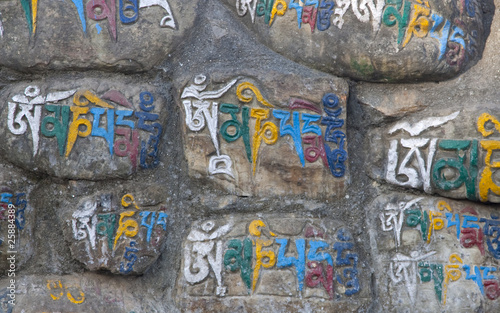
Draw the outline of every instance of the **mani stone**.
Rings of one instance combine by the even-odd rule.
[[[465,199],[481,202],[500,202],[500,186],[499,165],[497,161],[498,150],[500,150],[500,123],[497,119],[500,115],[497,110],[491,109],[476,110],[460,107],[455,110],[451,108],[442,111],[436,112],[431,116],[419,116],[405,118],[390,125],[384,131],[384,145],[377,144],[380,148],[375,148],[374,155],[380,155],[385,171],[384,178],[388,183],[402,187],[420,189],[429,194],[436,193],[450,198]],[[372,146],[377,145],[374,141]]]
[[[248,196],[274,196],[299,195],[311,198],[332,198],[344,195],[349,175],[346,135],[346,102],[348,95],[348,86],[345,81],[328,75],[302,73],[298,76],[276,71],[267,71],[266,75],[250,76],[213,71],[210,75],[219,79],[214,81],[204,74],[195,75],[186,81],[178,99],[183,115],[185,153],[188,163],[190,176],[197,179],[209,179],[233,194]]]
[[[356,1],[341,1],[323,0],[319,1],[281,0],[222,0],[234,13],[234,18],[239,19],[256,35],[259,41],[289,59],[319,70],[360,80],[386,82],[407,81],[438,81],[454,77],[463,72],[477,62],[484,48],[485,36],[483,29],[483,17],[482,2],[474,0],[461,2],[454,5],[441,1],[378,0]]]
[[[137,83],[132,77],[111,79],[89,77],[82,79],[59,77],[45,80],[13,84],[3,89],[0,96],[2,103],[0,117],[4,122],[0,124],[0,152],[5,159],[22,168],[63,178],[96,180],[108,178],[128,177],[137,171],[155,167],[159,163],[158,146],[166,118],[165,100],[159,94],[157,88],[146,83]]]
[[[9,0],[0,2],[0,41],[2,45],[0,52],[0,65],[23,71],[41,71],[49,69],[90,69],[113,70],[126,72],[143,71],[151,69],[162,61],[176,48],[193,26],[196,14],[197,1],[170,0],[158,1],[135,1],[135,5],[129,1],[80,0],[70,1],[29,1]]]
[[[76,205],[68,203],[68,207],[76,207],[76,210],[63,210],[64,226],[63,230],[66,241],[70,243],[70,248],[73,258],[83,264],[91,271],[106,270],[115,274],[128,275],[141,275],[159,258],[161,248],[165,245],[168,217],[166,210],[162,205],[152,208],[144,207],[134,199],[133,194],[126,194],[119,198],[111,194],[100,194],[98,195],[81,198]]]
[[[299,218],[285,215],[279,217],[273,216],[251,219],[243,219],[230,216],[216,220],[202,220],[194,222],[183,245],[183,261],[177,284],[177,299],[181,308],[186,311],[195,311],[197,307],[203,304],[206,311],[231,312],[234,307],[243,306],[252,311],[262,310],[274,312],[286,307],[288,311],[295,311],[305,307],[313,311],[329,312],[341,308],[348,302],[350,310],[365,307],[369,288],[367,284],[368,280],[356,245],[357,241],[349,229],[337,220],[329,219]],[[204,301],[209,296],[211,301]]]
[[[410,307],[416,308],[415,312],[454,311],[475,311],[496,312],[500,310],[500,305],[497,299],[500,295],[498,270],[500,263],[500,259],[498,206],[475,204],[441,198],[394,193],[377,197],[371,205],[367,219],[372,244],[374,272],[381,310],[385,312],[401,312]]]

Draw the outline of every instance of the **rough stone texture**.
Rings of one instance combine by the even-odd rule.
[[[33,10],[34,6],[30,6],[30,1],[12,1],[0,2],[0,12],[2,12],[0,39],[2,46],[0,53],[0,65],[27,72],[51,69],[97,69],[131,72],[149,70],[162,61],[169,52],[173,51],[193,27],[196,16],[197,1],[186,2],[181,0],[149,1],[135,1],[135,6],[129,1],[124,1],[124,7],[131,6],[137,8],[137,2],[141,8],[137,10],[128,9],[121,18],[119,1],[84,1],[80,0],[59,2],[49,1],[33,1],[37,4],[37,10]],[[95,11],[96,15],[90,14],[93,5],[97,6],[103,3],[101,11]],[[156,1],[162,5],[142,6]],[[22,2],[27,4],[27,10],[23,9]]]
[[[429,3],[432,13],[441,14],[454,24],[461,10],[467,30],[465,44],[470,44],[471,26],[482,25],[476,56],[467,58],[462,69],[436,65],[438,40],[429,36],[421,39],[414,34],[408,44],[395,54],[397,29],[383,24],[373,40],[372,24],[357,20],[350,0],[342,31],[332,24],[328,31],[311,33],[307,22],[297,31],[305,37],[290,36],[290,23],[296,22],[296,9],[288,10],[284,16],[276,15],[272,27],[263,24],[264,16],[251,25],[249,13],[239,18],[233,3],[211,0],[192,3],[169,1],[175,18],[179,17],[179,30],[161,29],[162,7],[140,9],[137,23],[125,26],[117,16],[118,42],[109,41],[108,20],[98,21],[102,31],[98,36],[95,21],[86,16],[88,35],[84,39],[75,5],[80,1],[39,2],[36,34],[30,40],[23,11],[39,1],[3,1],[0,5],[2,36],[0,83],[0,193],[26,193],[25,229],[15,231],[20,246],[15,255],[15,276],[8,277],[7,241],[0,244],[0,312],[390,312],[499,312],[497,243],[497,191],[488,191],[487,202],[481,202],[481,176],[491,166],[492,188],[497,184],[498,151],[492,151],[490,166],[481,141],[499,142],[495,121],[500,103],[499,61],[500,23],[497,12],[500,3],[463,1]],[[101,138],[107,125],[103,116],[97,135],[79,136],[67,160],[59,152],[57,139],[41,134],[38,154],[33,158],[33,139],[28,119],[25,134],[12,134],[8,121],[9,102],[31,85],[39,86],[42,94],[84,87],[103,99],[109,90],[117,89],[138,113],[147,113],[140,109],[140,93],[145,90],[153,93],[162,135],[155,139],[131,117],[140,142],[146,143],[148,165],[157,157],[156,165],[142,169],[139,148],[135,172],[129,156],[117,156],[114,150],[120,124],[115,118],[115,135]],[[221,111],[222,103],[235,104],[238,108],[267,109],[256,101],[240,102],[235,89],[244,81],[253,83],[267,101],[286,112],[297,111],[302,133],[307,110],[290,110],[289,99],[299,98],[321,108],[324,94],[331,92],[339,97],[344,124],[333,129],[345,133],[344,150],[348,152],[345,177],[336,178],[320,159],[302,166],[295,143],[310,134],[279,136],[275,145],[261,144],[254,179],[253,166],[247,159],[243,137],[228,144],[220,131],[231,115]],[[403,175],[396,175],[397,185],[387,179],[390,142],[422,138],[469,142],[478,141],[477,174],[472,176],[470,147],[464,153],[438,147],[429,170],[443,159],[461,170],[442,170],[445,183],[461,177],[450,191],[438,186],[430,173],[430,188],[425,190],[415,153],[406,166],[416,176],[413,188]],[[237,79],[223,95],[208,100],[218,103],[218,114],[212,114],[213,105],[198,117],[217,116],[216,137],[221,153],[233,159],[234,180],[226,174],[209,175],[210,158],[218,155],[208,127],[192,132],[186,123],[185,99],[195,105],[197,88],[191,89],[191,98],[183,94],[200,74],[206,75],[207,90],[214,91]],[[399,68],[389,67],[401,83],[369,83],[357,79],[384,79],[372,73],[363,56],[350,63],[362,48],[383,60],[389,53]],[[268,268],[261,265],[254,292],[236,265],[238,242],[246,242],[247,250],[241,259],[253,280],[259,252],[264,265],[271,261],[264,254],[273,251],[276,263]],[[390,275],[393,257],[411,256],[412,252],[425,256],[415,276]],[[403,130],[387,133],[399,123],[413,124],[429,118],[441,119],[459,110],[459,115],[414,136]],[[401,244],[397,246],[391,221],[382,228],[380,212],[386,220],[399,210],[398,204],[421,198],[401,221]],[[286,53],[304,56],[299,64],[274,51],[262,35],[286,34],[294,43]],[[452,253],[458,253],[460,278],[447,280],[446,305],[444,301],[445,269]],[[308,40],[317,36],[333,37],[337,32],[345,34],[325,45],[325,59],[310,59],[320,41]],[[151,213],[143,223],[144,212],[168,213],[166,231],[161,223],[154,225],[148,245],[147,236]],[[106,238],[98,226],[100,214],[113,214],[116,220]],[[485,112],[493,117],[485,126],[495,132],[485,138],[477,129],[477,120]],[[444,215],[442,229],[438,213],[459,214],[460,235]],[[314,264],[327,277],[306,283]],[[254,220],[264,222],[260,238],[249,227]],[[347,67],[327,57],[330,50],[349,62]],[[120,203],[126,194],[132,195],[139,209]],[[113,57],[130,54],[131,66],[123,66]],[[397,172],[409,150],[398,147]],[[71,106],[72,98],[58,101],[57,110]],[[298,270],[304,264],[304,284],[300,292]],[[467,19],[468,4],[477,9],[475,19]],[[0,239],[5,240],[6,221],[0,219]],[[46,104],[34,104],[41,108],[40,121],[47,118]],[[121,264],[134,263],[129,273],[119,272]],[[180,35],[176,39],[161,37],[159,30]],[[452,212],[437,208],[439,201],[446,201]],[[295,245],[304,242],[303,263]],[[280,257],[280,246],[288,238],[288,250]],[[360,290],[354,292],[354,262]],[[115,251],[109,250],[109,239],[118,239]],[[363,76],[345,69],[353,67],[368,73]],[[266,119],[282,130],[278,117]],[[231,232],[213,233],[229,223]],[[134,215],[119,222],[120,216],[130,210]],[[200,261],[190,267],[184,270],[189,258]],[[54,30],[46,25],[55,21],[63,23]],[[325,136],[327,125],[314,122]],[[328,277],[329,255],[332,260],[332,278]],[[127,42],[126,29],[137,30]],[[407,84],[426,78],[436,82]],[[124,107],[115,101],[107,100],[116,109]],[[96,235],[96,250],[91,249],[94,230]],[[433,225],[429,243],[424,235]],[[281,169],[277,176],[263,171]],[[342,244],[349,246],[337,259]],[[411,11],[423,3],[412,1]],[[323,244],[329,247],[313,252],[314,248]],[[64,9],[74,15],[60,17]],[[345,77],[333,77],[330,73],[344,73]],[[5,195],[0,207],[9,206]],[[220,285],[214,269],[220,268]],[[255,128],[256,118],[250,119],[250,127]],[[424,157],[428,154],[428,146],[421,150]],[[407,289],[416,290],[413,300]],[[157,155],[150,148],[158,143]],[[326,145],[335,150],[335,140]],[[5,57],[13,52],[17,60]],[[465,170],[460,167],[462,156]]]
[[[496,207],[453,201],[443,198],[420,197],[398,193],[394,193],[378,197],[371,206],[370,218],[373,222],[369,224],[370,229],[372,249],[381,256],[374,262],[375,272],[379,282],[377,291],[380,296],[381,309],[386,312],[403,312],[410,304],[419,308],[446,306],[447,311],[469,312],[482,309],[488,313],[497,309],[500,292],[497,273],[500,255],[500,248],[497,240],[500,222]],[[471,299],[465,303],[461,299]]]
[[[205,304],[208,310],[229,311],[225,308],[245,306],[249,310],[254,310],[265,305],[272,298],[274,308],[292,306],[306,307],[314,311],[328,311],[343,308],[346,302],[353,303],[348,310],[358,310],[366,306],[367,294],[364,286],[368,284],[367,277],[360,267],[359,256],[354,238],[348,228],[331,219],[309,219],[289,217],[274,218],[270,217],[246,221],[236,220],[231,216],[217,221],[208,220],[194,223],[184,243],[184,256],[182,270],[177,284],[180,295],[178,299],[185,310],[194,311],[208,297],[216,295],[220,296]]]
[[[320,70],[356,79],[389,82],[395,81],[436,80],[452,77],[468,68],[478,60],[483,49],[486,36],[483,24],[483,1],[444,2],[440,1],[393,1],[389,2],[381,0],[355,1],[297,1],[271,0],[267,1],[247,0],[223,0],[234,12],[234,16],[240,20],[255,33],[261,42],[288,58]]]
[[[254,78],[238,74],[227,77],[220,73],[210,73],[220,79],[216,84],[202,74],[195,76],[183,89],[180,100],[185,118],[185,150],[191,176],[198,178],[208,176],[230,192],[243,196],[258,195],[264,196],[279,195],[303,195],[307,197],[324,198],[344,195],[345,183],[348,179],[345,125],[346,109],[345,105],[348,94],[347,84],[339,79],[318,74],[296,76],[284,70],[267,72],[265,76]]]
[[[90,179],[102,179],[112,177],[125,177],[141,169],[155,167],[158,162],[158,145],[166,119],[165,101],[156,87],[136,80],[130,77],[124,79],[80,78],[64,76],[42,81],[18,83],[2,90],[2,101],[9,105],[3,106],[0,117],[6,121],[0,131],[1,152],[7,160],[23,168],[65,178]]]

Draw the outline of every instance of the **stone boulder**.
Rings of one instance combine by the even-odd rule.
[[[367,216],[373,250],[376,254],[373,258],[374,271],[377,283],[375,287],[382,312],[402,312],[410,306],[418,308],[417,312],[430,311],[439,311],[446,307],[446,311],[475,311],[494,312],[498,311],[498,299],[500,295],[500,286],[497,272],[500,258],[498,206],[489,206],[462,201],[454,201],[449,199],[396,193],[389,193],[374,199]]]
[[[0,1],[0,40],[2,47],[0,51],[0,65],[26,72],[41,71],[49,69],[95,69],[133,72],[149,70],[169,56],[192,29],[196,15],[197,1],[169,0],[150,0],[128,1],[105,0],[41,1],[40,0]]]
[[[228,216],[222,219],[198,221],[194,223],[184,243],[183,263],[178,282],[178,300],[185,311],[194,311],[201,305],[205,305],[205,311],[231,312],[234,307],[244,306],[252,310],[276,311],[280,309],[292,311],[308,308],[313,311],[326,311],[345,310],[344,302],[349,301],[349,311],[366,308],[366,274],[362,268],[356,239],[348,228],[340,222],[330,219],[299,218],[288,215],[278,216],[269,216],[249,220]],[[211,297],[209,302],[205,301],[206,297]]]
[[[458,2],[451,5],[442,1],[376,0],[359,1],[355,0],[332,1],[328,0],[303,1],[299,0],[222,0],[234,13],[234,17],[242,21],[257,37],[264,44],[285,57],[313,68],[339,76],[345,76],[360,80],[387,82],[402,81],[420,81],[424,80],[437,81],[456,76],[477,62],[481,55],[486,40],[484,31],[482,1],[471,0]]]
[[[189,79],[179,93],[178,103],[183,112],[184,126],[184,147],[190,175],[198,180],[208,178],[232,193],[245,196],[298,195],[314,198],[340,197],[345,193],[346,183],[349,179],[346,128],[346,102],[349,90],[344,80],[315,72],[304,72],[299,75],[288,73],[286,68],[265,71],[265,75],[254,76],[243,71],[230,74],[228,70],[208,72],[209,76],[202,73]],[[218,77],[214,81],[209,77]]]
[[[127,275],[135,275],[142,274],[157,260],[166,241],[168,218],[167,209],[162,205],[151,207],[145,207],[135,199],[133,194],[128,193],[119,197],[112,193],[100,193],[92,196],[80,198],[75,206],[68,203],[65,207],[74,207],[75,210],[62,209],[61,217],[63,221],[63,231],[65,238],[69,245],[73,258],[83,264],[91,271],[106,270],[116,274]]]
[[[133,77],[97,78],[88,76],[85,78],[59,77],[41,81],[23,82],[11,85],[3,90],[0,96],[4,104],[1,108],[0,118],[5,121],[0,128],[0,153],[9,161],[25,169],[63,178],[98,180],[113,177],[127,177],[138,170],[152,168],[159,164],[158,150],[166,119],[165,99],[160,96],[158,88],[149,84],[135,81]]]
[[[490,107],[483,107],[434,110],[432,116],[426,116],[422,113],[402,118],[382,129],[383,139],[371,140],[371,146],[374,157],[369,160],[380,168],[386,182],[401,187],[419,189],[429,194],[436,193],[449,198],[464,199],[481,202],[500,202],[500,181],[498,169],[497,155],[500,148],[500,123],[498,119],[500,115],[497,110]]]

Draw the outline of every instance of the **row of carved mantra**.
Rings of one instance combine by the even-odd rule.
[[[382,225],[382,231],[392,231],[394,234],[395,247],[401,246],[404,225],[408,231],[408,229],[418,230],[421,234],[422,240],[427,244],[431,244],[431,239],[439,240],[444,238],[438,235],[438,231],[452,227],[455,227],[456,238],[464,248],[470,248],[477,247],[483,257],[485,254],[484,244],[486,244],[489,254],[495,258],[500,260],[500,242],[498,238],[500,234],[500,221],[498,215],[491,214],[491,218],[480,217],[477,210],[471,207],[466,207],[455,213],[449,204],[445,201],[439,201],[436,206],[438,210],[423,210],[419,202],[424,198],[420,197],[407,202],[401,202],[399,207],[395,206],[389,205],[379,215]]]
[[[500,166],[500,162],[493,161],[495,152],[500,150],[500,140],[464,140],[428,138],[403,138],[399,140],[392,140],[388,152],[386,179],[389,183],[415,188],[423,188],[426,193],[433,193],[433,185],[437,190],[453,191],[465,186],[466,197],[471,200],[477,201],[477,186],[479,190],[479,201],[495,201],[489,198],[490,192],[500,197],[500,186],[496,184],[494,180],[496,171]],[[477,123],[477,129],[484,138],[494,134],[495,130],[500,133],[500,123],[494,116],[484,113],[479,116]],[[439,159],[435,158],[438,148],[445,151],[454,153],[454,158],[444,157]],[[479,146],[486,152],[482,158],[483,164],[478,164],[480,152]],[[397,152],[406,149],[410,150],[401,160]],[[428,151],[426,161],[423,151],[426,147]],[[494,125],[494,129],[487,129],[489,124]],[[446,171],[452,171],[454,175],[448,175]],[[413,159],[417,163],[412,163]]]
[[[370,22],[370,16],[374,33],[379,31],[381,22],[388,27],[397,26],[397,43],[402,49],[408,44],[413,36],[423,38],[429,35],[437,40],[439,45],[439,60],[446,56],[447,64],[461,66],[466,59],[465,51],[473,58],[476,53],[476,42],[478,34],[476,30],[466,33],[467,25],[460,19],[455,19],[453,23],[431,10],[429,2],[418,0],[415,5],[406,0],[395,0],[391,1],[379,0],[371,0],[362,2],[362,7],[358,7],[358,0],[342,0],[338,1],[326,0],[292,0],[288,2],[284,0],[236,0],[237,15],[244,16],[249,12],[253,24],[256,16],[263,16],[265,24],[272,25],[276,16],[283,16],[292,9],[296,12],[298,29],[301,29],[302,23],[309,24],[313,33],[316,27],[320,31],[325,31],[330,28],[332,21],[340,30],[344,23],[343,17],[350,6],[358,20],[362,22]],[[472,0],[465,0],[460,3],[460,15],[464,20],[475,17],[476,13],[475,4]]]
[[[158,121],[160,115],[150,112],[155,109],[153,94],[144,91],[140,95],[140,105],[141,111],[127,110],[119,110],[88,90],[73,90],[50,93],[46,96],[41,96],[38,86],[27,86],[24,95],[15,95],[8,104],[8,127],[11,133],[18,135],[25,134],[29,124],[33,145],[33,156],[37,155],[39,148],[39,132],[48,138],[56,137],[60,155],[69,156],[78,137],[102,137],[108,145],[110,156],[129,157],[134,172],[137,164],[137,157],[140,156],[140,165],[144,168],[155,167],[158,163],[158,145],[163,129]],[[128,102],[122,94],[117,91],[113,90],[105,93],[103,97],[114,101],[133,110],[133,105]],[[73,106],[56,105],[56,102],[73,96]],[[147,141],[139,141],[139,130],[150,134]],[[100,127],[101,116],[106,118],[106,128]],[[49,114],[42,119],[42,104],[45,111]],[[90,113],[93,117],[92,123],[85,115]],[[122,139],[115,140],[115,135],[122,136]],[[97,106],[92,108],[87,107],[91,103]]]
[[[211,269],[215,275],[217,284],[216,294],[223,297],[228,289],[223,285],[222,272],[222,264],[230,272],[238,272],[249,294],[254,293],[260,277],[262,268],[268,271],[275,269],[295,268],[295,274],[298,292],[304,292],[304,279],[306,287],[313,288],[323,287],[330,299],[334,298],[334,281],[343,286],[344,294],[348,296],[354,295],[360,291],[357,266],[358,262],[358,254],[352,251],[354,247],[353,239],[346,229],[339,229],[336,237],[338,241],[331,244],[322,239],[329,236],[311,227],[306,228],[304,238],[294,238],[295,247],[291,248],[288,243],[289,238],[282,238],[270,230],[266,223],[261,220],[253,220],[248,227],[249,236],[245,238],[225,238],[223,243],[222,237],[232,229],[232,221],[225,225],[215,228],[215,223],[211,221],[203,223],[200,229],[194,228],[188,236],[184,256],[184,278],[191,284],[199,284],[208,277]],[[287,250],[295,250],[295,256],[287,256]],[[280,245],[276,252],[276,244]],[[310,248],[306,254],[306,247]]]
[[[338,241],[331,244],[323,239],[331,237],[311,226],[305,228],[304,238],[293,238],[297,257],[286,256],[289,246],[287,238],[281,238],[269,229],[262,220],[254,220],[249,225],[248,229],[250,237],[245,239],[225,239],[227,250],[222,257],[223,248],[222,237],[233,228],[232,222],[217,229],[212,221],[205,222],[200,229],[193,228],[187,238],[188,242],[185,249],[185,262],[184,275],[187,281],[193,284],[199,283],[208,276],[210,266],[215,273],[218,285],[217,290],[218,295],[224,295],[226,289],[222,284],[222,262],[230,272],[239,271],[249,293],[254,292],[260,275],[261,267],[270,270],[275,266],[279,269],[294,267],[298,283],[297,290],[302,291],[304,287],[304,280],[308,288],[323,287],[331,299],[333,299],[335,281],[344,286],[344,293],[349,296],[360,292],[360,287],[357,275],[358,254],[352,251],[354,247],[353,238],[346,229],[338,229],[336,236]],[[90,201],[73,213],[72,226],[74,237],[78,241],[87,239],[92,250],[96,250],[96,235],[106,236],[110,251],[115,251],[119,238],[126,237],[130,239],[123,255],[124,262],[120,262],[120,272],[126,274],[133,270],[133,265],[138,258],[136,253],[140,251],[135,238],[139,232],[139,226],[147,227],[146,242],[149,243],[155,226],[159,226],[166,232],[168,214],[161,211],[157,212],[143,211],[130,193],[121,198],[121,205],[132,210],[120,213],[118,223],[114,214],[96,214],[96,203]],[[12,194],[4,193],[1,198],[3,204],[11,203]],[[142,216],[141,225],[134,217],[137,211]],[[277,254],[273,247],[276,243],[280,245]],[[20,207],[25,204],[26,200],[18,200]],[[18,194],[17,199],[21,199],[25,194]],[[336,255],[329,252],[329,249],[336,251]],[[193,273],[191,267],[199,269]],[[306,254],[306,246],[309,250]]]
[[[378,32],[381,22],[388,27],[398,26],[397,44],[404,48],[414,35],[420,38],[425,37],[429,34],[439,42],[439,60],[446,56],[446,60],[449,65],[460,67],[466,59],[466,52],[470,57],[474,58],[476,54],[476,42],[478,35],[477,29],[466,34],[467,27],[463,20],[456,18],[453,23],[436,13],[432,12],[428,1],[417,0],[417,5],[405,0],[397,0],[385,2],[385,0],[367,1],[362,8],[358,7],[358,0],[352,0],[352,8],[355,15],[361,22],[369,22],[371,16],[373,31]],[[292,0],[288,3],[284,0],[236,0],[237,13],[242,17],[249,11],[253,23],[256,16],[264,16],[265,23],[271,25],[276,16],[283,16],[288,10],[296,10],[298,28],[302,28],[302,23],[309,23],[312,31],[317,27],[321,32],[326,30],[330,27],[333,17],[333,24],[341,29],[344,22],[343,16],[351,5],[351,0],[335,2],[331,0]],[[87,33],[87,24],[85,15],[96,22],[108,19],[108,28],[112,37],[117,41],[116,12],[116,0],[98,0],[88,1],[84,7],[84,0],[72,0],[81,22],[83,32]],[[118,9],[120,19],[123,24],[128,24],[136,22],[139,16],[139,9],[152,6],[162,6],[167,13],[159,25],[176,29],[176,24],[167,0],[119,0]],[[24,11],[30,34],[36,33],[38,0],[19,0]],[[459,9],[462,19],[474,18],[476,14],[476,3],[471,0],[466,0],[461,2]],[[101,28],[97,22],[95,26],[100,33]],[[3,35],[3,28],[0,20],[0,28]]]
[[[459,280],[462,275],[460,266],[465,273],[465,279],[474,281],[478,286],[482,295],[486,295],[491,301],[498,298],[500,294],[498,279],[489,273],[495,272],[497,267],[489,266],[472,266],[464,263],[459,255],[455,253],[450,256],[448,265],[424,260],[435,254],[434,250],[423,255],[414,250],[409,257],[398,252],[391,260],[388,273],[394,284],[405,282],[411,302],[415,302],[417,291],[416,276],[420,278],[421,283],[433,281],[437,298],[445,304],[449,284]],[[224,263],[230,271],[240,270],[250,293],[251,278],[253,278],[252,291],[259,273],[255,273],[255,267],[271,268],[275,263],[279,269],[295,265],[299,284],[298,290],[302,290],[301,281],[304,277],[305,257],[305,239],[295,239],[296,250],[298,254],[297,258],[285,256],[288,243],[287,239],[275,239],[280,246],[277,261],[273,250],[262,251],[262,248],[272,246],[272,240],[261,240],[262,233],[267,226],[263,221],[255,220],[249,224],[249,232],[256,240],[248,240],[232,239],[228,241],[228,249],[224,257]],[[201,227],[202,231],[192,230],[188,237],[190,243],[186,249],[185,261],[188,265],[185,269],[185,277],[192,283],[198,282],[207,277],[210,265],[215,272],[217,279],[221,277],[217,273],[222,261],[220,240],[215,244],[215,240],[228,232],[231,228],[231,223],[214,230],[214,222],[206,222]],[[336,235],[340,242],[334,243],[333,248],[339,252],[335,261],[324,250],[328,248],[328,244],[322,240],[309,241],[310,249],[306,259],[315,261],[307,263],[309,270],[305,276],[307,286],[313,288],[321,284],[329,294],[333,296],[333,273],[332,268],[334,261],[336,266],[343,265],[351,265],[349,258],[356,262],[358,258],[351,254],[347,254],[342,258],[342,251],[353,248],[350,236],[346,231],[341,229]],[[48,281],[47,288],[51,290],[62,289],[56,295],[52,292],[52,299],[58,300],[64,295],[63,286],[60,281]],[[322,232],[309,227],[304,234],[306,238],[325,237]],[[77,301],[70,300],[75,300],[71,294],[67,295],[70,301],[74,303],[82,303],[84,299],[82,291]],[[198,267],[199,271],[195,274],[188,272],[191,263]],[[441,201],[437,204],[442,209],[451,210],[445,202]],[[420,198],[407,203],[411,207],[419,202]],[[225,290],[220,284],[217,291],[221,296]],[[266,237],[277,237],[274,233],[268,230]],[[257,259],[253,261],[252,252],[254,248],[257,254]],[[190,256],[191,252],[197,256],[194,264]],[[327,261],[326,272],[322,265],[320,261]],[[215,246],[216,256],[211,255]],[[348,273],[352,274],[352,269],[348,269]],[[257,266],[251,268],[252,262]],[[128,202],[132,198],[125,198]]]
[[[234,79],[218,90],[206,90],[206,76],[200,74],[194,78],[194,83],[185,88],[181,96],[186,115],[185,121],[190,131],[197,132],[203,130],[207,124],[217,155],[211,156],[209,163],[209,174],[226,174],[234,178],[232,167],[233,162],[230,156],[221,154],[218,134],[229,144],[242,138],[248,162],[253,163],[253,174],[255,174],[260,146],[262,142],[268,145],[273,145],[278,142],[278,137],[290,136],[293,140],[295,149],[302,166],[305,167],[305,160],[312,163],[321,158],[325,167],[330,169],[332,176],[341,178],[345,175],[345,163],[347,159],[347,152],[344,147],[346,136],[342,130],[344,126],[344,119],[339,118],[343,109],[339,105],[339,98],[334,93],[326,93],[322,99],[323,110],[326,114],[322,116],[314,113],[323,113],[320,107],[304,99],[291,98],[287,110],[296,110],[292,113],[286,110],[280,110],[263,97],[259,89],[252,83],[245,81],[237,85],[236,94],[239,101],[244,104],[249,103],[255,98],[263,108],[251,108],[228,103],[220,103],[213,101],[223,96],[235,85],[238,79]],[[230,115],[231,119],[225,121],[218,127],[219,112]],[[279,120],[279,127],[271,121],[265,121],[272,116]],[[251,119],[255,119],[255,126],[252,134],[249,125]],[[326,125],[325,132],[317,124]],[[297,110],[307,110],[310,113],[301,113]],[[303,145],[311,145],[304,150]],[[335,144],[335,149],[329,146]]]
[[[465,272],[465,280],[471,280],[476,283],[482,296],[486,296],[489,300],[497,300],[500,296],[500,291],[499,278],[490,273],[497,271],[497,267],[491,266],[480,266],[468,264],[464,264],[459,253],[451,253],[448,264],[425,260],[436,253],[435,251],[423,254],[418,251],[413,251],[410,256],[398,253],[392,258],[387,271],[394,285],[404,282],[411,302],[414,305],[417,295],[417,275],[422,283],[433,281],[435,293],[439,302],[446,303],[448,288],[451,282],[457,282],[462,276],[464,270]]]
[[[420,201],[425,199],[421,197],[406,201],[401,201],[396,205],[389,203],[379,215],[383,232],[394,232],[395,247],[402,246],[403,228],[420,231],[422,238],[426,244],[431,244],[431,239],[438,240],[447,237],[439,236],[437,232],[455,226],[454,232],[462,247],[469,249],[474,247],[478,248],[482,256],[485,256],[484,237],[489,252],[495,259],[500,259],[500,221],[497,215],[491,213],[491,219],[480,217],[478,211],[471,207],[466,207],[454,213],[453,208],[444,200],[438,201],[436,205],[437,210],[422,210]],[[414,251],[408,256],[398,252],[391,260],[388,270],[389,276],[395,285],[403,281],[407,288],[410,299],[414,304],[417,294],[417,274],[421,283],[433,281],[437,300],[446,304],[447,291],[450,283],[459,280],[462,276],[461,268],[465,273],[465,279],[475,281],[482,295],[491,300],[497,299],[500,295],[500,287],[498,278],[490,274],[498,270],[493,266],[473,266],[469,264],[464,264],[462,257],[466,254],[454,253],[450,255],[448,264],[428,260],[430,256],[436,255],[436,250],[423,254],[418,251]]]

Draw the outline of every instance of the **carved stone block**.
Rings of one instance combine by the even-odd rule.
[[[346,102],[348,95],[347,85],[341,80],[327,75],[310,77],[281,76],[272,71],[264,80],[236,75],[215,83],[201,73],[183,87],[180,98],[185,123],[185,152],[191,176],[195,178],[208,177],[232,193],[243,195],[302,195],[308,197],[325,198],[343,196],[349,178],[346,127]]]

